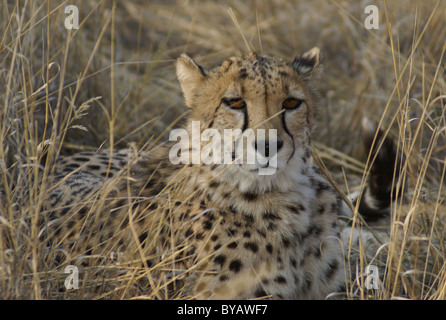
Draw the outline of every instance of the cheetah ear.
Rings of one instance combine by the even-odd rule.
[[[183,53],[178,59],[176,66],[176,71],[177,77],[184,95],[186,103],[189,107],[193,107],[194,103],[193,102],[194,93],[200,86],[200,85],[207,76],[207,71],[199,65],[191,58],[187,55]]]
[[[313,70],[318,70],[320,66],[320,52],[319,48],[315,47],[306,52],[299,58],[296,57],[293,61],[292,64],[293,67],[299,74],[304,75],[310,74]]]

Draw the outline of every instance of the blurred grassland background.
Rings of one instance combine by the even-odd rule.
[[[352,189],[361,180],[366,161],[361,139],[361,120],[366,117],[377,123],[395,139],[408,160],[404,168],[403,176],[411,191],[411,200],[421,198],[441,202],[446,150],[445,113],[446,85],[445,80],[446,2],[433,0],[415,1],[340,1],[336,0],[290,1],[244,1],[240,0],[218,1],[121,0],[117,1],[52,1],[2,0],[0,6],[0,160],[2,190],[0,207],[3,221],[12,214],[19,215],[34,210],[25,200],[30,187],[23,170],[49,161],[57,155],[109,147],[126,147],[132,143],[141,148],[166,138],[167,128],[172,125],[187,111],[175,75],[175,59],[184,51],[205,67],[213,67],[228,56],[246,54],[249,48],[260,53],[283,56],[291,59],[316,45],[322,50],[325,69],[320,85],[323,97],[314,133],[314,145],[337,182],[345,189],[344,173]],[[366,30],[364,8],[371,3],[379,8],[379,30]],[[79,7],[79,29],[67,30],[64,25],[67,15],[63,10],[68,4]],[[22,297],[37,297],[25,291],[25,286],[9,296]],[[444,277],[446,271],[440,265],[438,275]],[[398,294],[390,291],[388,298]]]

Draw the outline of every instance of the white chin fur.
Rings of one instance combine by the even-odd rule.
[[[266,169],[252,165],[251,166],[245,165],[241,166],[236,164],[228,165],[221,165],[218,173],[220,180],[244,193],[263,193],[272,190],[284,191],[288,190],[300,180],[305,177],[301,173],[301,163],[292,160],[285,165],[279,161],[277,168],[273,169],[274,174],[269,174],[263,175],[259,174],[259,170]]]

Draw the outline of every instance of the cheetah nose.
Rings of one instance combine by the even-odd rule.
[[[254,149],[257,151],[255,152],[259,152],[264,156],[268,158],[270,155],[270,145],[268,140],[263,140],[258,142],[260,143],[258,145],[257,141],[255,141],[253,143]],[[276,140],[276,144],[277,148],[276,152],[278,153],[280,149],[281,149],[283,145],[283,141],[279,140]],[[264,146],[264,150],[262,150],[262,146]],[[260,148],[260,150],[257,149]]]

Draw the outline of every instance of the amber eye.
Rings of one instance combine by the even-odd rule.
[[[303,100],[294,98],[289,98],[283,101],[283,108],[288,109],[297,109],[303,102]]]
[[[244,100],[240,98],[237,98],[233,99],[224,99],[223,102],[229,107],[235,109],[240,109],[246,106],[246,104]]]

